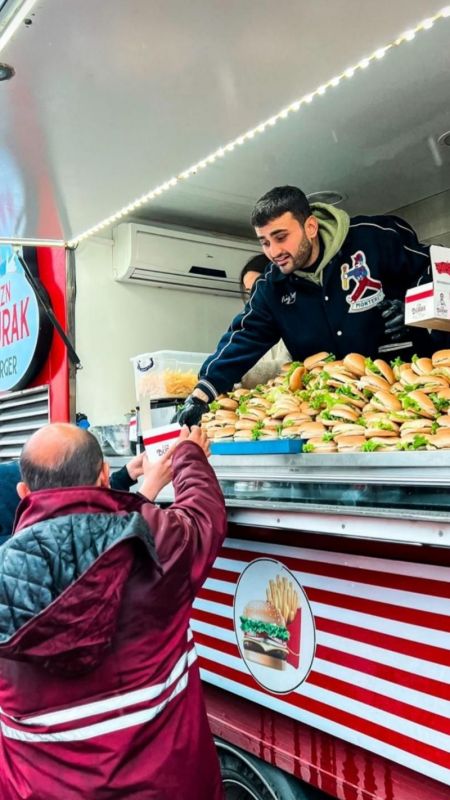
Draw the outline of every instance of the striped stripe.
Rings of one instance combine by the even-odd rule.
[[[450,568],[442,567],[265,543],[232,539],[227,541],[195,603],[191,624],[193,629],[204,679],[298,720],[361,746],[450,785]],[[233,623],[233,603],[236,584],[243,569],[257,557],[274,557],[294,573],[308,597],[316,624],[316,649],[311,671],[303,683],[286,696],[267,693],[256,683],[240,655]]]
[[[197,658],[195,649],[191,646],[178,660],[165,681],[123,694],[119,694],[97,701],[20,719],[12,717],[0,709],[0,715],[8,721],[0,720],[1,730],[6,737],[26,742],[79,741],[120,730],[152,720],[181,692],[186,688],[188,682],[189,668]],[[112,713],[117,712],[114,716],[84,727],[53,731],[30,731],[25,728],[40,727],[56,727],[72,722]],[[150,703],[162,697],[173,686],[172,692],[159,703],[148,708],[139,708],[128,714],[124,714],[124,709]],[[187,633],[188,643],[194,639],[190,628]]]

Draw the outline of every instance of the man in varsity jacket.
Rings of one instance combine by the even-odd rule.
[[[202,365],[197,386],[181,411],[180,421],[189,425],[197,423],[216,394],[228,391],[255,362],[281,338],[294,359],[300,360],[319,351],[329,351],[339,358],[355,350],[369,357],[391,359],[399,355],[407,361],[414,352],[426,357],[436,350],[450,345],[450,334],[404,326],[404,298],[407,289],[429,279],[430,271],[429,247],[420,243],[413,229],[404,221],[394,216],[357,216],[351,219],[344,210],[320,202],[310,206],[304,193],[294,186],[275,187],[257,201],[251,219],[264,253],[270,262],[243,311],[236,316],[220,340],[216,350]]]

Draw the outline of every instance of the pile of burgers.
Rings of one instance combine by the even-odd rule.
[[[210,411],[202,416],[202,425],[211,441],[243,441],[297,438],[307,440],[302,449],[307,452],[320,453],[340,452],[450,449],[450,349],[436,351],[431,358],[414,357],[407,364],[398,358],[390,364],[381,359],[373,360],[357,353],[351,353],[341,360],[326,352],[317,353],[304,361],[285,364],[278,377],[252,390],[237,388],[226,395],[220,395],[210,406]]]

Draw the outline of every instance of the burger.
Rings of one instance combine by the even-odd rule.
[[[234,399],[227,396],[218,396],[215,401],[221,409],[225,409],[233,411],[237,409],[238,405],[238,400]]]
[[[340,436],[336,437],[336,440],[338,452],[360,452],[362,447],[366,441],[365,437],[360,435],[358,436],[352,435],[350,436]]]
[[[267,410],[271,407],[272,403],[268,400],[261,396],[254,396],[249,398],[246,402],[247,408],[250,409],[257,408]]]
[[[368,441],[375,443],[377,447],[377,452],[397,451],[401,448],[402,440],[398,438],[373,438]]]
[[[371,373],[361,377],[359,381],[359,386],[362,390],[366,389],[374,393],[374,392],[382,390],[383,391],[390,391],[391,385],[386,379],[379,375]]]
[[[420,419],[409,420],[404,422],[401,426],[400,430],[400,434],[402,438],[409,434],[424,435],[433,433],[433,423],[431,419],[419,418]]]
[[[399,399],[394,395],[386,391],[376,391],[371,400],[371,405],[378,410],[390,412],[399,411],[402,409],[402,405]]]
[[[376,438],[380,437],[385,438],[398,438],[399,427],[394,422],[390,421],[386,415],[385,419],[383,420],[369,422],[365,430],[365,434],[366,438]]]
[[[334,356],[328,352],[322,351],[306,358],[304,361],[305,370],[309,371],[315,368],[324,366],[328,361],[334,361]]]
[[[419,375],[425,375],[430,374],[433,368],[433,364],[431,358],[419,358],[417,355],[412,357],[411,367],[414,372]]]
[[[322,423],[318,422],[306,422],[306,421],[298,426],[301,437],[305,439],[309,439],[313,437],[320,437],[326,433],[326,428]]]
[[[238,419],[235,412],[220,408],[215,413],[215,422],[224,422],[235,423]]]
[[[428,437],[429,443],[433,448],[438,449],[450,449],[450,428],[439,428],[433,436]]]
[[[245,408],[241,406],[238,410],[239,418],[253,421],[255,424],[261,421],[265,418],[266,414],[266,410],[261,408],[255,407],[250,407],[246,405]]]
[[[448,414],[446,415],[442,415],[438,417],[436,421],[440,427],[446,428],[450,428],[450,415]]]
[[[289,634],[283,617],[276,607],[270,602],[258,601],[252,601],[246,605],[240,618],[241,626],[243,633],[243,647],[245,658],[250,661],[279,670],[285,669],[288,652],[288,646]]]
[[[383,378],[389,384],[393,384],[395,381],[395,376],[393,371],[390,365],[385,361],[381,359],[377,359],[373,360],[368,357],[365,361],[365,374],[367,375],[374,374],[378,376]]]
[[[417,381],[416,382],[421,390],[427,394],[435,393],[443,389],[448,389],[448,381],[444,377],[436,375],[422,375],[417,377]]]
[[[213,434],[213,441],[232,441],[234,437],[235,433],[235,427],[232,425],[224,425],[224,426],[211,429]]]
[[[333,438],[338,442],[340,437],[350,438],[354,436],[358,437],[363,436],[364,439],[364,428],[362,425],[354,423],[338,422],[332,427]]]
[[[343,364],[347,370],[357,377],[360,377],[365,374],[365,357],[360,354],[356,353],[349,353],[343,360]]]
[[[298,391],[302,387],[303,383],[302,379],[305,372],[305,367],[302,365],[297,365],[288,375],[288,383],[289,389],[293,392]]]
[[[307,444],[303,446],[303,452],[310,453],[333,453],[337,451],[337,447],[336,443],[332,440],[327,438],[321,437],[313,437],[308,440]]]
[[[404,365],[407,367],[402,370],[399,381],[403,387],[409,386],[413,388],[417,388],[420,383],[420,377],[417,373],[413,371],[409,365]]]
[[[359,418],[359,409],[357,410],[345,404],[337,404],[326,410],[321,412],[318,419],[326,426],[333,426],[337,421],[354,422]]]
[[[422,391],[418,390],[414,390],[402,398],[402,404],[404,409],[409,409],[422,416],[433,419],[439,414],[431,399]]]
[[[354,406],[361,409],[366,405],[366,398],[362,391],[361,391],[354,385],[350,385],[342,385],[338,387],[336,394],[339,398],[339,402]]]
[[[434,368],[439,367],[450,367],[450,349],[444,349],[435,352],[432,356],[432,363]]]

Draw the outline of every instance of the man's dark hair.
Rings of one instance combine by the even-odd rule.
[[[271,263],[264,254],[257,254],[259,255],[252,256],[246,263],[242,269],[239,277],[241,296],[245,303],[248,299],[248,294],[249,294],[244,285],[244,278],[247,273],[252,272],[256,272],[262,275],[265,271],[266,267]]]
[[[87,431],[79,431],[80,435],[74,443],[73,448],[66,451],[59,462],[55,462],[51,467],[40,464],[28,456],[27,444],[24,445],[20,458],[20,468],[22,479],[32,492],[45,489],[80,486],[91,486],[95,484],[100,473],[103,461],[103,454],[97,439]]]
[[[276,187],[272,189],[260,198],[254,206],[251,217],[251,223],[253,227],[262,227],[272,220],[287,212],[291,212],[298,221],[303,224],[312,212],[306,195],[297,187],[287,185],[280,187]]]

